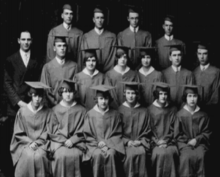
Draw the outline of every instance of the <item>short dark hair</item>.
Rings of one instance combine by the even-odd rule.
[[[28,92],[28,96],[31,97],[32,97],[33,93],[35,95],[42,96],[43,97],[45,93],[46,92],[42,89],[38,89],[30,88],[30,90]]]
[[[155,89],[153,92],[154,100],[159,99],[159,92],[162,91],[167,92],[168,98],[168,102],[170,98],[170,89],[168,88],[165,89],[159,90]]]
[[[18,40],[19,38],[20,40],[21,34],[25,32],[30,34],[30,35],[32,39],[32,34],[30,29],[26,28],[22,28],[22,29],[18,31],[17,36]]]
[[[109,99],[109,105],[113,100],[113,99],[110,92],[106,92],[103,96],[104,98],[108,97]],[[98,103],[98,98],[97,100],[98,95],[96,93],[96,96],[94,98],[95,102]]]
[[[187,103],[187,95],[190,93],[188,93],[184,90],[182,97],[182,101],[186,103]],[[198,98],[197,105],[200,101],[200,95],[197,93],[195,93],[193,94],[197,94]]]

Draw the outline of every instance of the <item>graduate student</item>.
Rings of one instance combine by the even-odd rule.
[[[115,100],[117,105],[120,106],[124,101],[124,95],[123,97],[124,89],[124,85],[120,82],[127,81],[138,81],[137,73],[130,69],[129,64],[130,60],[129,62],[128,52],[129,48],[124,46],[115,46],[117,50],[116,51],[115,67],[106,73],[106,79],[105,83],[114,87],[116,88],[112,91],[111,91],[113,99]]]
[[[76,62],[76,63],[81,59],[80,56],[80,47],[83,34],[83,32],[79,29],[75,27],[72,26],[72,22],[74,15],[73,7],[69,4],[64,4],[62,8],[62,12],[61,17],[63,19],[63,23],[51,29],[48,35],[47,46],[47,62],[53,60],[56,55],[56,53],[54,50],[54,44],[55,36],[65,36],[65,38],[67,42],[67,57],[71,60]]]
[[[170,54],[169,48],[165,47],[168,45],[180,45],[184,46],[184,44],[181,40],[174,38],[174,34],[175,20],[173,16],[169,15],[168,15],[164,18],[162,27],[164,31],[164,36],[159,39],[155,42],[155,45],[157,49],[157,66],[158,70],[163,70],[167,68],[172,65],[172,64],[169,58]]]
[[[198,91],[198,86],[194,85],[185,85],[184,88],[185,88],[184,92],[183,99],[185,103],[184,107],[178,112],[176,116],[175,131],[175,137],[177,141],[179,152],[180,150],[180,160],[179,177],[189,177],[193,176],[200,177],[205,177],[205,161],[206,153],[209,148],[209,141],[211,133],[209,127],[209,118],[205,112],[201,111],[198,105],[199,98]]]
[[[97,50],[97,58],[100,68],[100,72],[105,73],[114,67],[115,50],[112,46],[116,45],[117,40],[115,34],[111,32],[106,29],[105,28],[106,13],[104,7],[98,6],[94,9],[93,13],[93,17],[94,29],[84,34],[83,36],[81,49],[99,48],[101,50]],[[79,61],[79,63],[80,72],[83,68],[83,60],[81,60],[81,64]]]
[[[83,158],[83,154],[86,150],[86,147],[84,143],[83,128],[84,118],[86,113],[86,109],[78,103],[77,104],[76,97],[77,92],[76,89],[76,83],[70,80],[64,79],[58,91],[62,99],[59,104],[52,108],[56,116],[50,123],[51,141],[51,150],[54,154],[52,164],[52,172],[54,177],[81,177],[81,167]]]
[[[149,137],[150,129],[149,118],[147,115],[147,109],[141,106],[138,100],[140,96],[138,89],[139,83],[135,82],[122,82],[125,84],[124,95],[126,101],[119,107],[118,111],[122,114],[123,134],[123,141],[125,148],[126,153],[126,157],[124,163],[124,171],[126,177],[147,177],[148,175],[147,162],[147,158],[150,158],[149,154],[150,150],[150,141]]]
[[[76,73],[78,72],[77,65],[74,61],[69,60],[66,56],[67,50],[67,45],[65,37],[61,36],[56,36],[54,42],[54,46],[53,48],[56,54],[56,56],[49,62],[44,65],[41,75],[41,81],[51,87],[51,89],[47,91],[47,95],[48,107],[52,107],[59,103],[60,99],[58,92],[58,90],[63,78],[71,80],[73,80]]]
[[[117,37],[118,43],[118,45],[123,46],[129,47],[131,49],[129,52],[129,57],[131,60],[132,65],[131,66],[135,71],[139,65],[138,60],[140,52],[138,48],[136,47],[151,47],[152,43],[152,38],[151,33],[140,28],[139,21],[140,23],[140,9],[132,7],[134,8],[128,8],[128,14],[127,19],[129,23],[129,27],[119,33]]]
[[[176,108],[172,106],[169,102],[170,94],[170,89],[168,84],[160,82],[154,83],[155,87],[154,95],[156,100],[148,107],[148,114],[150,121],[150,126],[152,133],[151,138],[152,158],[151,156],[152,164],[152,169],[155,176],[157,177],[161,176],[166,177],[176,177],[178,173],[177,168],[178,170],[178,152],[177,148],[175,144],[174,135],[174,124],[175,120]]]
[[[140,88],[141,102],[144,107],[147,107],[152,104],[154,100],[153,93],[153,87],[152,83],[157,82],[161,82],[165,81],[165,80],[161,72],[156,70],[154,67],[155,61],[155,48],[147,47],[141,47],[139,48],[140,52],[139,60],[138,60],[141,65],[141,67],[138,71],[138,76],[139,80],[142,84],[141,83]]]
[[[170,48],[170,51],[169,58],[172,64],[171,66],[164,70],[162,72],[164,76],[166,82],[170,85],[172,85],[170,92],[170,97],[171,101],[179,107],[181,106],[182,102],[183,88],[180,86],[186,84],[191,84],[195,82],[194,77],[191,71],[188,70],[181,66],[183,54],[182,49],[183,51],[183,46],[181,45],[167,45],[166,47]]]
[[[87,110],[88,110],[92,109],[95,105],[96,104],[94,99],[95,91],[95,90],[89,88],[92,86],[100,85],[104,83],[104,75],[97,69],[98,67],[98,62],[96,54],[96,50],[98,49],[85,49],[84,51],[85,53],[84,58],[84,62],[85,68],[80,73],[76,74],[75,79],[75,80],[78,84],[77,85],[79,95],[81,103],[82,104],[84,105]]]
[[[50,120],[54,115],[51,110],[45,107],[43,103],[45,91],[43,90],[49,88],[48,86],[40,82],[27,82],[25,83],[31,87],[28,93],[29,97],[30,95],[31,101],[27,105],[19,109],[17,113],[14,125],[14,130],[10,148],[14,166],[15,166],[15,177],[24,177],[28,176],[35,177],[49,177],[50,173],[49,164],[47,157],[47,150],[46,145],[48,141],[47,140],[48,133],[47,132],[47,126]]]
[[[87,113],[85,117],[84,129],[84,133],[86,141],[86,144],[88,148],[88,153],[91,157],[91,164],[93,171],[93,176],[96,177],[102,176],[103,177],[117,177],[121,176],[122,164],[122,159],[125,153],[124,146],[122,139],[122,133],[121,114],[117,111],[110,108],[109,105],[112,99],[109,91],[114,88],[110,86],[106,85],[99,85],[97,86],[93,86],[92,89],[96,90],[96,98],[97,104],[89,111]]]

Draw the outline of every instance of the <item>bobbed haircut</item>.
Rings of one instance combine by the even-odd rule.
[[[34,95],[36,96],[37,95],[43,97],[44,97],[45,92],[44,91],[43,89],[38,89],[30,88],[30,90],[28,92],[28,96],[31,97]]]
[[[185,90],[187,89],[185,89],[182,96],[182,101],[186,103],[187,103],[187,96],[189,93]],[[193,94],[195,94],[199,97],[198,98],[197,104],[200,103],[200,95],[198,93],[198,91]]]
[[[170,88],[162,88],[164,89],[161,88],[159,89],[155,89],[153,92],[153,94],[154,100],[159,99],[159,92],[162,91],[167,92],[168,98],[168,102],[170,98]]]

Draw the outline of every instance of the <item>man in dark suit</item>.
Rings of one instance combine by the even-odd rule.
[[[8,119],[5,121],[4,126],[5,130],[5,134],[3,138],[3,145],[5,146],[5,150],[1,159],[6,159],[5,166],[11,174],[13,174],[12,165],[10,156],[9,147],[10,142],[13,131],[14,120],[17,112],[19,108],[26,106],[29,100],[27,95],[28,89],[28,85],[25,84],[25,81],[35,81],[39,80],[41,71],[40,65],[37,61],[33,56],[33,52],[31,50],[32,39],[30,31],[24,30],[20,32],[18,40],[20,47],[19,51],[7,58],[5,62],[4,73],[4,87],[7,97],[7,115]]]

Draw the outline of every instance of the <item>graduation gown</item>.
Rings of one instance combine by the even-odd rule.
[[[56,116],[50,123],[52,125],[50,129],[51,135],[50,134],[51,142],[51,149],[54,153],[54,159],[52,162],[52,171],[54,177],[81,177],[81,166],[83,157],[83,153],[86,151],[86,147],[84,143],[83,130],[84,117],[86,113],[86,109],[78,104],[71,107],[64,107],[61,103],[52,108]],[[73,147],[71,148],[66,147],[64,144],[68,139],[73,143]]]
[[[170,67],[163,71],[163,73],[165,80],[169,85],[170,83],[170,98],[173,103],[180,107],[183,102],[182,101],[182,97],[184,89],[184,88],[182,85],[194,84],[195,82],[194,77],[191,71],[188,70],[182,67],[181,67],[180,71],[176,72],[175,72],[171,66]]]
[[[154,71],[150,73],[150,74],[146,76],[144,75],[139,71],[138,72],[138,77],[140,81],[143,85],[140,85],[140,91],[141,99],[140,97],[141,102],[144,107],[147,107],[152,104],[154,100],[153,92],[154,87],[153,87],[152,83],[157,82],[164,82],[165,79],[164,78],[161,72],[154,70]]]
[[[140,53],[139,49],[136,49],[136,47],[151,47],[152,43],[152,39],[151,34],[147,31],[143,31],[145,30],[140,29],[136,32],[131,31],[130,26],[123,31],[119,33],[117,37],[119,47],[120,46],[125,46],[131,48],[131,49],[129,52],[129,57],[131,61],[131,66],[135,71],[139,65],[139,61],[138,59],[140,55]]]
[[[112,109],[108,111],[103,115],[99,112],[93,108],[89,111],[85,117],[84,129],[84,133],[86,140],[86,144],[89,150],[88,153],[92,157],[91,161],[93,172],[93,176],[96,177],[102,176],[103,177],[115,177],[119,176],[119,172],[121,168],[121,163],[122,157],[125,153],[124,147],[122,139],[122,134],[121,115],[120,113]],[[99,141],[104,141],[108,148],[107,153],[103,153],[102,151],[98,146]]]
[[[48,101],[48,105],[51,107],[57,104],[61,99],[59,95],[58,94],[58,90],[60,86],[61,82],[64,78],[66,79],[73,80],[76,73],[77,73],[78,69],[77,70],[77,65],[75,62],[68,60],[67,59],[63,65],[60,65],[56,59],[54,57],[54,59],[44,65],[41,75],[41,81],[50,87],[52,88],[46,91]]]
[[[17,104],[21,100],[27,103],[28,101],[29,103],[30,99],[27,94],[29,90],[29,86],[24,82],[27,81],[37,81],[41,78],[40,77],[42,66],[33,55],[32,51],[31,54],[27,67],[25,66],[21,57],[20,51],[19,51],[14,54],[6,59],[5,63],[4,72],[4,89],[6,93],[8,98],[7,107],[7,115],[15,117],[19,107]]]
[[[124,98],[124,84],[120,83],[121,82],[137,82],[138,80],[138,78],[136,72],[132,71],[133,70],[128,70],[127,72],[122,75],[122,74],[118,72],[113,68],[113,69],[107,72],[105,76],[106,76],[105,84],[110,85],[114,87],[115,87],[115,89],[111,91],[112,96],[114,101],[116,105],[116,109],[125,101]]]
[[[126,153],[126,157],[124,163],[124,171],[126,175],[124,176],[129,177],[136,177],[134,176],[142,177],[146,177],[148,176],[147,169],[147,162],[146,164],[147,153],[150,149],[149,133],[150,131],[149,117],[147,115],[147,109],[140,106],[140,105],[134,108],[130,108],[124,104],[119,107],[118,111],[124,116],[122,116],[123,132],[123,140],[125,147]],[[129,140],[134,141],[136,140],[141,141],[141,146],[137,147],[131,146],[133,147],[128,147],[127,144]]]
[[[97,68],[100,72],[105,73],[114,67],[115,57],[115,53],[116,49],[113,47],[112,46],[116,45],[117,40],[116,39],[116,35],[109,31],[105,30],[103,32],[101,35],[98,35],[94,29],[93,29],[87,33],[84,34],[83,37],[81,49],[85,49],[96,48],[101,49],[96,51],[98,62],[98,66]],[[79,65],[79,67],[82,71],[83,67],[83,60],[82,60],[78,63]],[[84,59],[84,51],[82,54]]]
[[[14,166],[16,166],[15,171],[15,177],[44,177],[49,176],[50,169],[49,168],[49,162],[46,155],[47,147],[46,148],[47,140],[47,126],[49,121],[53,116],[53,112],[48,109],[44,107],[36,113],[33,113],[27,106],[20,108],[17,114],[14,126],[14,131],[10,147],[12,157]],[[29,146],[32,142],[36,142],[38,145],[38,149],[34,151]]]
[[[175,135],[180,153],[180,164],[179,173],[180,177],[189,177],[193,176],[200,177],[205,177],[205,165],[204,161],[206,153],[209,147],[210,132],[209,125],[209,118],[206,113],[203,112],[199,110],[193,114],[192,114],[187,110],[183,108],[177,113],[177,117],[175,125]],[[187,144],[189,140],[193,139],[195,138],[197,142],[195,147],[193,149],[191,146]]]
[[[62,23],[58,26],[57,26],[50,30],[50,31],[48,35],[47,46],[47,62],[51,61],[55,56],[56,55],[54,49],[54,42],[55,36],[66,36],[67,46],[67,55],[68,59],[69,59],[76,62],[77,63],[81,58],[80,47],[83,34],[83,32],[77,28],[72,28],[69,30],[65,29]]]
[[[176,177],[177,175],[177,171],[178,153],[177,149],[175,145],[174,134],[174,125],[176,109],[175,108],[168,105],[167,107],[163,108],[155,105],[156,100],[154,103],[147,108],[148,110],[148,114],[150,121],[150,125],[152,133],[151,140],[152,140],[151,145],[152,143],[152,158],[151,156],[153,170],[155,174],[156,177]],[[156,145],[156,142],[161,139],[165,140],[167,144],[167,148],[161,148]]]
[[[211,105],[215,105],[219,103],[220,89],[219,91],[220,83],[220,69],[210,65],[206,70],[202,71],[201,70],[200,66],[195,69],[193,73],[195,77],[195,81],[197,85],[199,85],[203,87],[203,89],[199,89],[199,93],[202,105],[206,106]]]
[[[158,63],[158,70],[163,70],[167,68],[172,64],[170,60],[169,59],[169,55],[170,49],[169,47],[165,47],[166,45],[170,45],[177,44],[183,45],[185,44],[181,41],[177,39],[173,39],[169,41],[163,36],[164,37],[162,37],[155,42],[155,46],[157,49],[157,62],[155,63]]]
[[[95,105],[95,94],[96,94],[95,90],[91,89],[90,88],[90,87],[103,84],[104,82],[104,75],[102,73],[98,72],[96,75],[92,76],[92,77],[82,71],[83,72],[79,72],[81,73],[76,74],[75,79],[78,84],[78,91],[81,103],[82,104],[84,105],[87,110],[88,110],[92,109]]]

